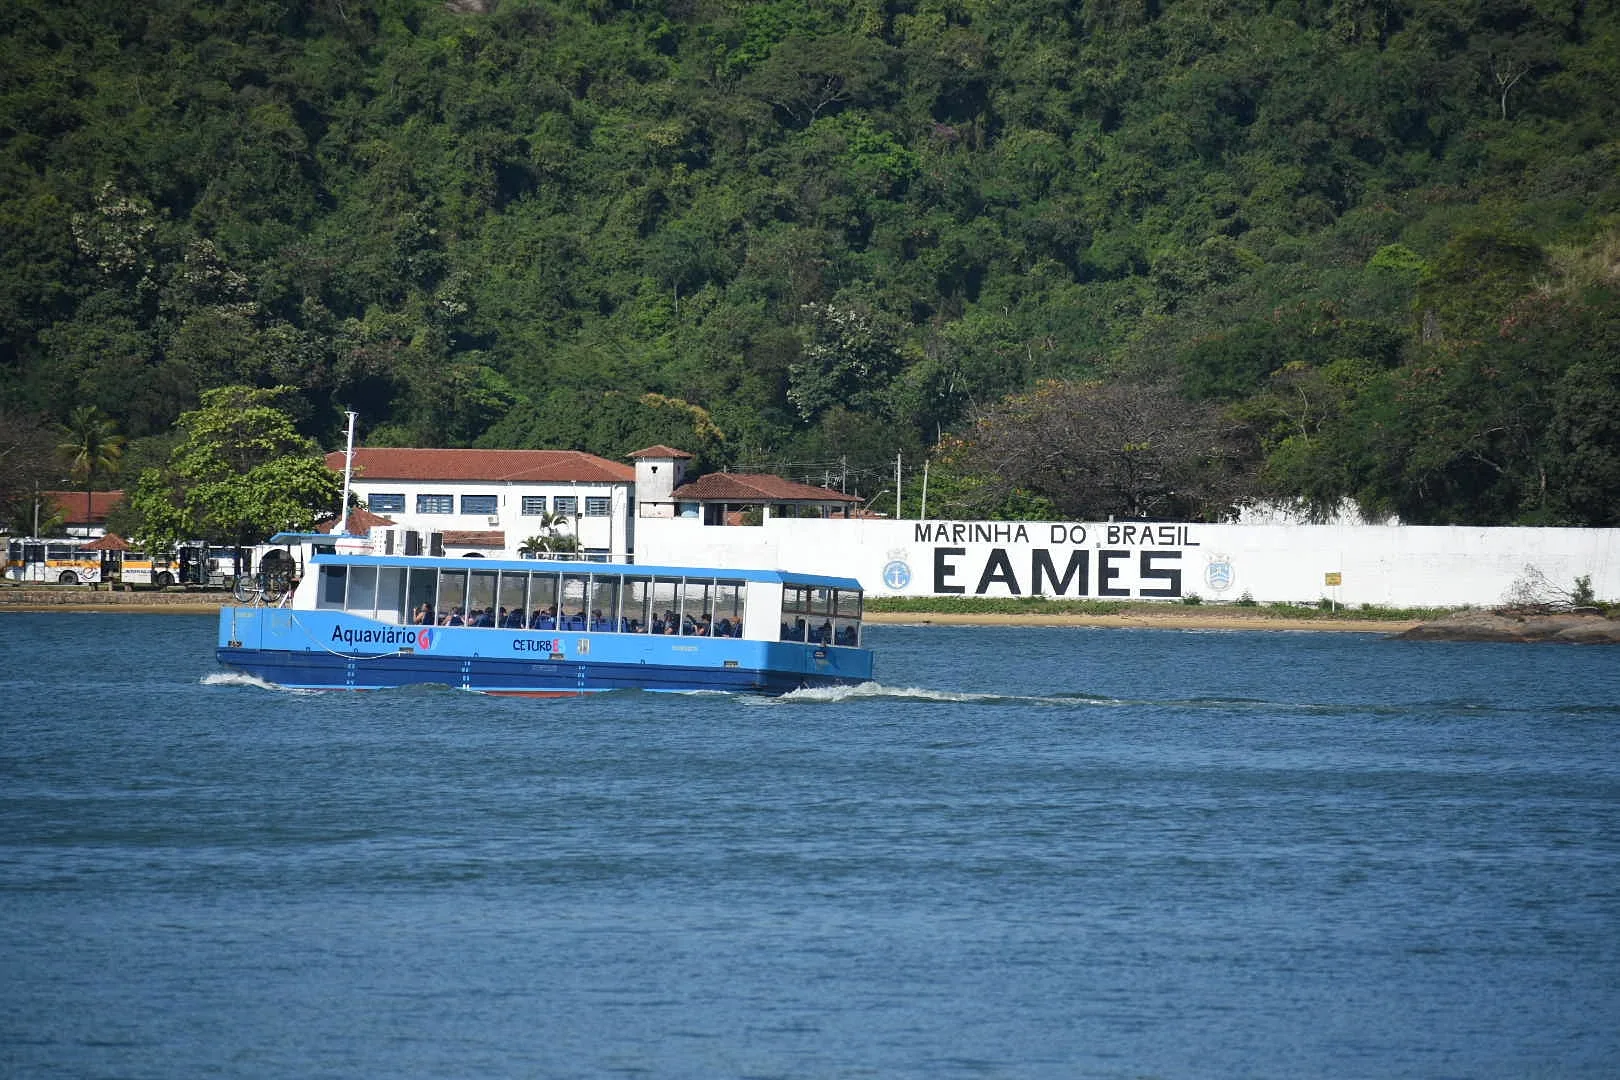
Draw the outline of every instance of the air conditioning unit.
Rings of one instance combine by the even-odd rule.
[[[499,519],[498,515],[491,515],[486,519],[489,526],[497,526],[499,523]]]

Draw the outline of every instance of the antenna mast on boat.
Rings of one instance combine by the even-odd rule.
[[[355,427],[357,413],[350,411],[345,413],[348,421],[340,519],[334,535],[348,535],[348,509],[351,486]]]

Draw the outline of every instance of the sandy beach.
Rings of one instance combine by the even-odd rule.
[[[1394,634],[1419,625],[1417,621],[1276,617],[1201,607],[1168,607],[1162,612],[1134,611],[1116,614],[1051,614],[1029,613],[1009,614],[890,612],[867,612],[864,619],[871,623],[916,625],[1057,626],[1148,629],[1322,631]]]
[[[1135,610],[1114,614],[1020,613],[1016,614],[893,612],[867,611],[866,622],[880,624],[979,626],[1059,626],[1150,629],[1319,631],[1394,634],[1419,625],[1416,621],[1371,620],[1324,617],[1310,618],[1277,617],[1233,609],[1167,604],[1162,611]],[[177,614],[210,614],[233,600],[225,593],[175,593],[91,591],[86,589],[0,588],[0,611]]]

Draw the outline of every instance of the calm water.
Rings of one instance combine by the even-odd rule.
[[[281,693],[222,675],[211,660],[213,620],[190,616],[0,614],[0,1076],[65,1077],[1612,1077],[1620,1067],[1620,651],[1606,648],[1398,643],[1360,634],[878,627],[882,689],[776,700],[630,694],[563,702],[488,699],[444,690],[357,695]]]

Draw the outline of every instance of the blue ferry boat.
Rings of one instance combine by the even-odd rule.
[[[580,561],[500,560],[332,552],[310,555],[301,580],[280,604],[221,608],[216,652],[219,663],[286,688],[360,690],[432,683],[492,694],[557,696],[625,689],[668,691],[729,691],[778,694],[803,688],[856,684],[872,679],[873,655],[862,643],[862,590],[855,579],[772,571],[670,567]]]

